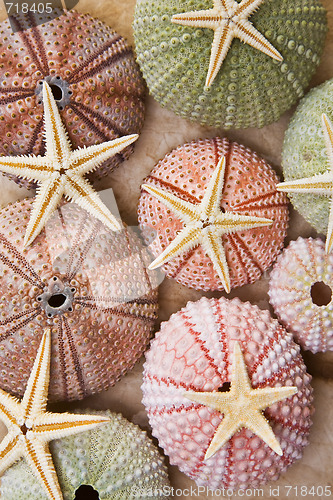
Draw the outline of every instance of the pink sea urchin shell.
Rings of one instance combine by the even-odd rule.
[[[50,84],[59,107],[61,116],[74,148],[92,145],[114,139],[120,136],[140,132],[144,117],[144,106],[145,86],[131,49],[122,37],[104,24],[88,15],[59,9],[59,16],[44,23],[46,16],[32,13],[18,15],[11,18],[17,29],[22,29],[14,34],[8,19],[0,24],[0,68],[1,72],[0,93],[0,154],[5,155],[44,154],[43,127],[42,81],[46,81]],[[106,162],[88,177],[92,181],[98,179],[119,165],[122,160],[128,158],[134,146],[130,146],[122,152]],[[26,181],[16,180],[21,184],[28,185]]]
[[[312,389],[310,385],[311,376],[307,372],[301,356],[299,347],[279,323],[271,318],[268,311],[263,311],[249,303],[242,303],[238,298],[231,300],[223,298],[217,299],[203,298],[197,302],[189,302],[186,307],[172,316],[167,322],[162,323],[161,328],[146,355],[147,360],[144,368],[143,399],[155,437],[170,459],[170,463],[176,465],[199,484],[214,489],[222,487],[240,488],[255,487],[269,480],[277,479],[280,473],[302,455],[302,449],[307,443],[311,420]],[[283,451],[283,456],[278,456],[263,440],[244,427],[234,435],[225,446],[221,448],[209,460],[204,460],[205,453],[223,417],[222,413],[191,401],[184,396],[184,391],[216,391],[231,380],[234,341],[240,344],[253,388],[284,386],[297,386],[298,392],[293,396],[268,407],[264,413]]]
[[[245,147],[221,138],[210,139],[195,141],[176,148],[157,164],[149,176],[145,179],[145,183],[156,186],[192,203],[200,203],[206,187],[218,162],[223,154],[226,158],[226,166],[221,209],[243,215],[248,215],[270,219],[275,222],[270,226],[252,229],[222,236],[230,277],[231,288],[256,281],[275,259],[283,244],[288,223],[287,199],[285,195],[276,191],[277,176],[267,162]],[[171,260],[162,267],[166,275],[184,285],[203,290],[224,290],[223,286],[209,258],[200,245],[192,250]],[[178,231],[182,229],[183,223],[168,208],[144,190],[141,195],[138,211],[139,222],[142,227],[152,228],[157,236],[152,243],[150,248],[155,257],[159,255],[175,237]]]
[[[56,210],[45,228],[30,246],[23,250],[23,240],[33,200],[23,200],[0,211],[0,384],[3,389],[17,395],[23,394],[43,332],[47,326],[52,328],[52,357],[49,395],[51,400],[79,399],[109,387],[131,368],[141,355],[149,340],[157,313],[157,289],[156,274],[146,271],[150,257],[132,230],[128,229],[112,232],[75,204],[66,204]]]
[[[270,301],[278,318],[287,329],[293,333],[296,340],[303,348],[314,353],[322,351],[333,350],[333,303],[332,299],[333,279],[333,254],[326,254],[324,242],[320,239],[304,238],[299,237],[296,241],[292,241],[279,257],[272,271],[269,287],[269,293]]]

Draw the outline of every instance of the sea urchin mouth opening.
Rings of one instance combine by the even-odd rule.
[[[218,392],[228,392],[230,390],[231,384],[231,383],[227,381],[228,382],[224,382],[222,386],[218,389]]]
[[[311,297],[314,304],[318,306],[324,306],[328,305],[331,301],[332,297],[332,288],[323,282],[322,281],[314,283],[311,287]]]
[[[61,307],[65,302],[67,298],[66,295],[62,294],[54,294],[48,299],[48,303],[51,307],[56,308]]]
[[[75,498],[72,500],[99,500],[100,498],[98,492],[90,485],[81,485],[75,492]]]
[[[43,83],[44,81],[48,83],[51,89],[54,98],[56,102],[59,109],[63,110],[70,101],[72,96],[72,92],[69,88],[70,83],[63,79],[59,76],[52,76],[48,75],[44,79],[39,81],[35,89],[35,93],[38,98],[38,104],[42,104],[42,95]]]
[[[74,294],[76,289],[69,284],[64,283],[59,277],[53,276],[48,285],[44,288],[44,292],[37,297],[37,301],[39,302],[41,307],[45,312],[48,318],[51,318],[57,315],[61,315],[67,311],[71,312],[73,309],[72,304],[73,306]]]
[[[54,98],[55,98],[56,101],[60,101],[63,97],[63,92],[61,88],[57,85],[53,84],[54,85],[50,85],[51,90]]]

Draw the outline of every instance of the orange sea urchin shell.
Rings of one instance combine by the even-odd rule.
[[[130,228],[115,232],[109,230],[100,222],[75,204],[66,204],[56,210],[45,228],[28,248],[23,249],[23,240],[33,200],[23,200],[0,211],[0,375],[0,385],[4,390],[19,395],[23,394],[43,332],[47,326],[52,329],[52,356],[49,394],[51,400],[79,399],[107,388],[118,380],[138,360],[149,341],[157,311],[156,273],[146,271],[150,258],[146,250]]]

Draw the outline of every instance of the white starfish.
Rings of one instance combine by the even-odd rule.
[[[118,153],[138,138],[137,134],[130,135],[97,145],[81,148],[73,151],[50,88],[48,84],[44,82],[43,91],[46,154],[44,157],[31,155],[18,157],[0,157],[0,168],[3,172],[24,178],[39,183],[36,197],[24,240],[24,246],[29,245],[40,232],[53,212],[57,207],[63,195],[68,199],[76,203],[100,220],[112,230],[121,229],[121,225],[102,202],[87,180],[83,179],[84,175],[94,170],[107,159]]]
[[[8,428],[8,433],[0,444],[0,475],[23,456],[45,489],[50,500],[63,500],[62,495],[48,445],[49,441],[95,428],[98,425],[108,422],[109,418],[92,415],[86,415],[63,413],[51,413],[46,411],[50,367],[51,347],[51,333],[49,328],[43,335],[32,371],[30,375],[25,393],[22,402],[0,389],[0,417]]]
[[[318,174],[311,177],[299,179],[292,181],[286,181],[277,185],[277,190],[285,192],[306,193],[312,193],[316,194],[327,195],[332,197],[329,215],[325,249],[327,253],[331,252],[333,245],[333,126],[326,114],[322,114],[322,126],[329,164],[329,167],[324,174]]]
[[[205,85],[206,87],[210,87],[214,80],[228,52],[234,38],[238,38],[243,42],[261,51],[271,57],[279,61],[284,60],[281,55],[271,44],[252,24],[248,19],[264,0],[243,0],[239,3],[235,0],[213,0],[213,8],[206,10],[192,11],[174,15],[171,20],[174,23],[197,28],[208,28],[214,30],[214,35],[210,58],[209,67]]]
[[[270,225],[274,222],[269,219],[242,215],[230,212],[222,212],[220,206],[224,182],[225,164],[225,158],[222,156],[208,184],[203,198],[200,204],[194,204],[183,200],[172,194],[145,183],[142,188],[154,196],[177,215],[184,222],[184,227],[168,247],[149,265],[149,269],[155,269],[173,258],[190,250],[199,244],[201,244],[205,252],[212,261],[214,268],[221,280],[226,291],[230,293],[230,283],[228,267],[221,236],[243,230]]]
[[[205,455],[205,459],[209,459],[213,455],[223,446],[227,443],[232,436],[239,430],[244,427],[249,429],[258,436],[274,451],[281,456],[283,453],[280,445],[271,427],[261,411],[274,403],[285,399],[297,393],[297,387],[269,387],[253,389],[249,378],[244,360],[239,343],[235,341],[234,348],[234,353],[232,369],[232,377],[230,391],[226,392],[198,392],[190,391],[183,394],[191,400],[219,411],[224,414],[223,420],[218,427]]]

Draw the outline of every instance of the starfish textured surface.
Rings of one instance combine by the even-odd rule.
[[[155,269],[173,258],[190,250],[200,244],[210,259],[226,291],[230,293],[230,285],[229,272],[221,236],[243,230],[270,225],[273,221],[269,219],[242,215],[230,212],[222,212],[220,205],[224,183],[225,165],[225,157],[221,157],[208,184],[201,203],[197,205],[183,200],[172,194],[145,183],[142,188],[154,196],[176,214],[184,222],[184,227],[168,247],[150,264],[149,269]]]
[[[51,333],[49,328],[43,336],[31,374],[29,378],[25,394],[21,401],[0,389],[0,417],[8,428],[8,433],[0,444],[0,475],[23,456],[43,486],[51,500],[62,500],[63,498],[48,446],[49,441],[92,429],[101,424],[108,422],[109,418],[93,415],[86,415],[63,413],[51,413],[46,411],[50,367],[51,347]]]
[[[139,135],[133,134],[100,144],[82,148],[72,151],[70,143],[59,113],[57,105],[48,84],[44,82],[43,91],[46,153],[44,157],[38,156],[0,157],[0,170],[6,173],[21,177],[39,184],[35,201],[27,229],[24,242],[25,246],[30,245],[42,229],[51,215],[57,207],[63,195],[69,200],[74,202],[92,214],[112,230],[122,229],[120,224],[103,203],[88,181],[82,176],[93,171],[106,160],[118,153],[137,139]]]
[[[213,0],[213,9],[194,11],[173,15],[172,22],[186,26],[201,28],[209,28],[214,30],[214,35],[210,58],[209,67],[205,85],[210,87],[219,71],[232,43],[233,39],[237,38],[277,60],[282,61],[283,57],[257,29],[253,25],[248,19],[251,14],[257,9],[264,0],[243,0],[239,3],[235,0]]]
[[[333,245],[333,127],[331,122],[326,114],[322,114],[322,127],[328,158],[329,166],[326,172],[322,174],[318,174],[311,177],[299,179],[292,181],[288,181],[278,184],[277,187],[278,191],[300,193],[312,193],[316,194],[327,195],[331,197],[331,201],[327,232],[325,249],[326,253],[331,252]]]
[[[255,389],[252,388],[244,360],[239,343],[235,341],[234,348],[233,370],[230,391],[226,392],[187,392],[183,394],[191,400],[219,411],[225,415],[215,434],[205,454],[205,461],[213,455],[223,446],[227,443],[232,436],[239,430],[244,427],[249,429],[263,440],[271,448],[280,456],[283,454],[281,447],[273,432],[271,427],[261,411],[277,402],[296,394],[298,390],[297,387],[270,387]]]

